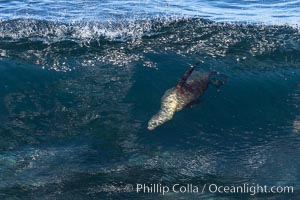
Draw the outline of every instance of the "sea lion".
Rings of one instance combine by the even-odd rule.
[[[172,119],[173,115],[177,112],[181,110],[185,107],[194,103],[202,96],[207,89],[210,83],[216,85],[223,85],[226,81],[217,80],[215,75],[217,75],[217,72],[199,73],[194,76],[195,77],[190,77],[190,76],[194,70],[201,62],[198,62],[190,67],[184,74],[182,78],[178,82],[176,86],[166,91],[161,100],[161,107],[158,113],[151,118],[148,123],[148,129],[153,130],[157,127],[168,121]]]

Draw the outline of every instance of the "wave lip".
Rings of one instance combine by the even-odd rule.
[[[111,40],[120,38],[120,39],[128,37],[134,38],[141,37],[143,33],[151,30],[151,23],[148,19],[142,22],[122,21],[116,22],[112,21],[102,22],[89,22],[81,21],[70,23],[63,23],[50,21],[30,19],[17,19],[13,20],[2,20],[0,23],[0,38],[4,39],[19,40],[25,38],[35,40],[49,41],[72,40],[78,41],[85,40],[83,41],[97,40],[102,37]]]

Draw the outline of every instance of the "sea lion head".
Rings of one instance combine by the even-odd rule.
[[[178,105],[177,94],[177,90],[174,88],[170,88],[172,89],[167,90],[162,98],[161,107],[161,108],[158,113],[153,116],[149,121],[148,124],[148,128],[149,130],[153,130],[157,127],[170,120],[173,116],[176,111]]]
[[[149,120],[148,125],[148,130],[153,130],[157,127],[164,123],[164,119],[163,121],[160,116],[158,115],[160,114],[157,114],[155,115]]]

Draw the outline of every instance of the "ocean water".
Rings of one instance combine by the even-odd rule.
[[[42,0],[2,1],[0,5],[0,200],[25,199],[216,199],[300,199],[300,28],[300,0],[220,0],[206,1],[184,0],[173,1],[101,0],[52,1]],[[160,100],[166,90],[174,86],[189,66],[200,60],[204,61],[196,71],[216,71],[228,77],[228,82],[219,89],[211,85],[202,97],[199,104],[176,113],[172,120],[152,131],[147,130],[147,121],[160,109]],[[196,193],[178,193],[170,192],[164,195],[153,193],[138,193],[134,190],[137,183],[144,184],[161,184],[167,186],[193,184],[201,188],[205,185],[238,186],[242,185],[293,186],[293,193],[228,194],[205,191]]]

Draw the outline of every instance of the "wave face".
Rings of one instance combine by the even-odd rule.
[[[170,186],[174,184],[191,184],[201,186],[208,183],[239,186],[243,184],[293,186],[294,194],[260,194],[254,197],[258,199],[299,199],[300,183],[299,165],[300,143],[299,129],[300,108],[300,29],[294,25],[298,23],[299,1],[183,1],[94,1],[72,2],[60,0],[56,1],[4,1],[0,3],[0,122],[0,199],[211,199],[242,199],[253,198],[248,195],[213,194],[208,192],[195,194],[179,194],[171,193],[165,196],[154,194],[138,194],[130,190],[129,184],[143,183],[148,184],[160,183]],[[174,86],[190,64],[200,60],[204,63],[195,71],[216,71],[228,77],[228,82],[220,88],[210,86],[197,106],[177,112],[173,119],[151,132],[147,131],[147,122],[160,107],[160,100],[165,91]]]

